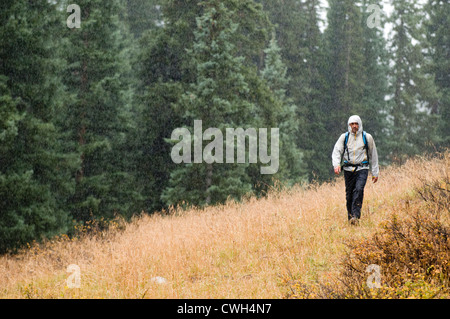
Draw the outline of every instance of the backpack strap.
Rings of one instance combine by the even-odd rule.
[[[367,159],[367,161],[363,161],[362,164],[369,164],[369,153],[368,144],[367,140],[366,133],[364,130],[362,136],[363,137],[364,147],[366,151]]]
[[[344,154],[346,150],[347,152],[348,158],[350,158],[348,149],[347,145],[349,137],[349,132],[346,132],[345,136],[344,145]]]
[[[341,157],[341,162],[343,158],[346,151],[347,151],[348,158],[350,158],[349,155],[348,149],[347,145],[349,136],[349,132],[347,132],[345,133],[344,146],[344,151]],[[344,160],[343,168],[344,167],[348,164],[348,163],[349,162]]]

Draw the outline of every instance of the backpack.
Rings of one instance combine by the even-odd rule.
[[[356,167],[364,165],[369,164],[369,159],[368,144],[365,131],[363,131],[362,134],[364,145],[364,149],[366,150],[367,160],[362,162],[359,164],[352,164],[347,161],[344,161],[344,167],[347,166],[352,166]],[[347,155],[349,159],[350,158],[347,145],[349,136],[349,132],[346,132],[345,136],[344,145],[344,154],[346,150],[347,151]]]

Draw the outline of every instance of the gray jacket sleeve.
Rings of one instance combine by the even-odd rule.
[[[344,147],[345,133],[340,136],[335,145],[332,154],[332,162],[333,168],[340,166],[341,160],[342,155],[344,151]]]
[[[372,176],[377,177],[378,177],[379,174],[378,157],[377,151],[374,139],[373,138],[368,132],[367,134],[367,138],[368,146],[370,154],[370,162],[371,166]]]

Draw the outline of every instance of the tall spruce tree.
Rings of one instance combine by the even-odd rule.
[[[308,169],[308,179],[325,179],[328,174],[328,163],[327,144],[323,138],[327,132],[320,105],[326,105],[325,85],[324,76],[328,72],[323,65],[325,58],[323,52],[323,41],[319,26],[320,19],[318,13],[320,2],[316,0],[301,1],[288,0],[283,2],[262,0],[263,7],[268,13],[271,21],[275,26],[277,42],[281,49],[282,62],[286,65],[288,82],[286,88],[286,97],[291,99],[296,108],[294,117],[298,127],[294,138],[297,146],[302,152],[302,158]]]
[[[74,217],[81,221],[102,216],[109,217],[120,214],[128,217],[140,211],[141,196],[139,186],[135,182],[136,169],[131,167],[133,150],[129,142],[135,126],[131,121],[130,111],[132,96],[130,85],[130,53],[127,40],[130,36],[123,24],[121,17],[125,11],[124,3],[120,0],[106,1],[77,1],[81,11],[81,28],[66,29],[65,35],[67,39],[65,49],[67,67],[64,76],[64,81],[69,97],[66,102],[64,116],[65,129],[70,133],[72,143],[71,148],[80,154],[80,167],[76,174],[76,191],[70,202]]]
[[[0,119],[0,253],[18,247],[28,242],[68,231],[71,222],[68,211],[65,206],[65,199],[73,193],[73,179],[70,171],[76,167],[76,158],[64,153],[58,144],[61,137],[60,132],[55,125],[55,115],[61,103],[58,86],[59,82],[58,73],[59,60],[56,54],[59,42],[52,37],[59,27],[56,6],[47,1],[2,1],[0,7],[0,35],[2,40],[0,44]]]
[[[161,192],[169,187],[169,175],[177,166],[172,161],[170,154],[172,145],[165,141],[176,127],[193,125],[192,118],[188,118],[179,108],[180,104],[173,101],[180,101],[183,92],[191,91],[198,79],[198,67],[191,54],[186,54],[186,51],[192,50],[195,42],[196,18],[202,16],[208,3],[201,1],[169,0],[163,2],[161,7],[163,19],[163,23],[157,28],[143,35],[141,42],[141,54],[139,60],[139,64],[141,84],[137,96],[142,114],[140,128],[142,142],[140,148],[141,164],[141,176],[145,186],[146,205],[150,211],[168,206],[167,196],[159,200]],[[242,56],[241,69],[243,75],[249,88],[249,93],[244,97],[251,103],[257,101],[261,107],[257,109],[259,113],[269,113],[272,106],[260,89],[263,85],[256,72],[257,68],[261,68],[264,61],[264,49],[268,43],[269,23],[267,17],[260,7],[251,0],[241,1],[229,0],[224,3],[231,13],[230,18],[234,21],[239,21],[234,36],[230,41],[234,47],[234,56]],[[257,185],[258,176],[252,176],[251,184]],[[159,120],[150,120],[157,115]],[[249,165],[248,170],[254,170]]]
[[[438,100],[431,106],[431,113],[439,116],[437,127],[437,131],[438,137],[437,146],[441,149],[450,147],[450,32],[450,3],[447,1],[433,0],[429,0],[425,8],[429,18],[425,20],[426,32],[429,48],[427,55],[431,60],[429,73],[434,77],[434,81],[437,88]]]
[[[363,97],[364,88],[363,84],[367,75],[363,63],[364,59],[363,52],[363,29],[361,25],[361,13],[360,9],[354,1],[350,0],[339,1],[335,0],[331,0],[328,15],[328,27],[326,31],[329,76],[328,77],[330,92],[329,92],[331,100],[328,106],[328,120],[327,127],[331,136],[330,145],[331,149],[335,140],[346,126],[346,122],[349,116],[357,110],[362,108],[361,102]]]
[[[326,67],[326,61],[327,57],[324,50],[324,37],[319,28],[320,18],[319,20],[320,1],[316,0],[308,0],[303,3],[302,10],[304,17],[305,24],[301,33],[302,39],[303,55],[300,64],[304,67],[301,73],[302,83],[300,89],[297,91],[302,93],[296,101],[298,107],[297,112],[300,123],[299,126],[298,145],[302,150],[304,154],[304,159],[308,167],[308,176],[310,180],[314,179],[320,181],[328,179],[329,165],[328,142],[323,137],[328,135],[328,128],[326,125],[326,106],[328,105],[326,76],[329,71]]]
[[[289,82],[287,75],[287,68],[282,61],[281,54],[281,48],[278,46],[275,33],[274,32],[272,39],[268,48],[264,51],[266,55],[265,60],[265,66],[261,73],[262,78],[266,81],[272,96],[273,105],[279,104],[279,106],[275,106],[276,112],[276,119],[274,124],[280,129],[280,164],[279,173],[274,176],[283,183],[287,185],[304,182],[307,180],[306,168],[306,164],[303,157],[303,154],[297,145],[297,140],[300,135],[299,128],[299,122],[296,116],[296,111],[297,107],[293,103],[293,99],[288,97],[286,93]]]
[[[389,125],[387,119],[387,111],[388,113],[386,98],[389,93],[389,83],[388,79],[389,71],[389,53],[387,49],[387,42],[383,35],[383,31],[386,21],[386,16],[380,12],[377,18],[380,25],[372,25],[375,12],[369,10],[370,5],[381,5],[375,0],[363,0],[361,3],[362,18],[361,23],[363,30],[363,62],[365,75],[364,89],[360,108],[354,110],[355,114],[359,114],[364,121],[364,129],[372,134],[376,141],[380,163],[387,163],[386,144],[389,139]],[[380,10],[384,9],[380,7]]]
[[[232,19],[232,12],[224,4],[217,1],[209,1],[204,3],[204,14],[197,19],[197,28],[195,32],[195,42],[190,54],[197,70],[197,77],[189,91],[183,94],[179,102],[179,109],[187,120],[189,130],[194,138],[194,120],[201,120],[203,129],[216,128],[225,133],[225,128],[252,127],[249,123],[255,123],[252,119],[253,104],[248,102],[244,97],[248,92],[248,86],[243,75],[243,57],[237,55],[236,47],[232,42],[238,26]],[[241,164],[224,163],[224,155],[211,163],[206,157],[200,162],[187,164],[175,169],[171,174],[170,185],[162,195],[167,204],[177,204],[183,201],[196,205],[206,205],[225,202],[229,196],[238,199],[246,193],[251,191],[251,184],[245,174],[245,166]],[[216,148],[213,153],[219,157],[225,147],[223,143]],[[202,153],[207,143],[203,142],[203,131],[201,136],[195,136],[200,139]],[[215,140],[219,141],[221,136],[213,135]]]
[[[423,7],[415,1],[406,0],[393,1],[394,10],[390,19],[393,24],[393,38],[390,49],[392,60],[392,65],[390,74],[393,96],[390,102],[390,116],[392,120],[392,131],[388,146],[390,151],[389,155],[392,161],[402,163],[405,158],[428,150],[432,150],[432,146],[436,140],[436,125],[430,124],[437,121],[437,117],[430,112],[437,99],[437,92],[432,77],[427,75],[428,63],[423,53],[427,46],[423,21],[424,17]]]
[[[139,53],[136,62],[137,73],[139,80],[135,97],[135,103],[138,107],[138,131],[136,159],[136,166],[139,172],[137,184],[142,185],[142,193],[144,197],[144,210],[150,213],[167,207],[166,202],[160,198],[163,190],[167,188],[171,172],[175,166],[170,157],[171,145],[164,140],[171,135],[172,130],[184,124],[181,114],[176,112],[174,105],[182,94],[195,79],[193,67],[188,63],[186,49],[191,48],[194,41],[195,17],[200,14],[202,8],[197,5],[198,1],[168,0],[161,3],[162,21],[156,28],[150,28],[143,33],[139,41]]]

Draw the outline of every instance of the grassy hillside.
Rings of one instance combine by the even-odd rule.
[[[81,231],[87,233],[76,240],[64,236],[42,245],[34,245],[17,255],[0,257],[0,298],[257,298],[434,297],[449,297],[448,272],[450,256],[449,192],[450,156],[448,152],[437,157],[412,159],[401,167],[382,168],[379,182],[373,185],[369,178],[366,188],[360,226],[350,226],[346,218],[344,183],[342,176],[333,183],[273,192],[266,199],[251,198],[240,204],[235,203],[199,210],[182,211],[174,209],[168,213],[136,218],[131,223],[113,222],[108,230],[89,231],[89,227],[96,228],[95,222]],[[379,264],[382,288],[367,289],[367,266],[371,264]],[[73,263],[79,267],[80,288],[71,288],[73,273],[67,272],[67,267]]]

